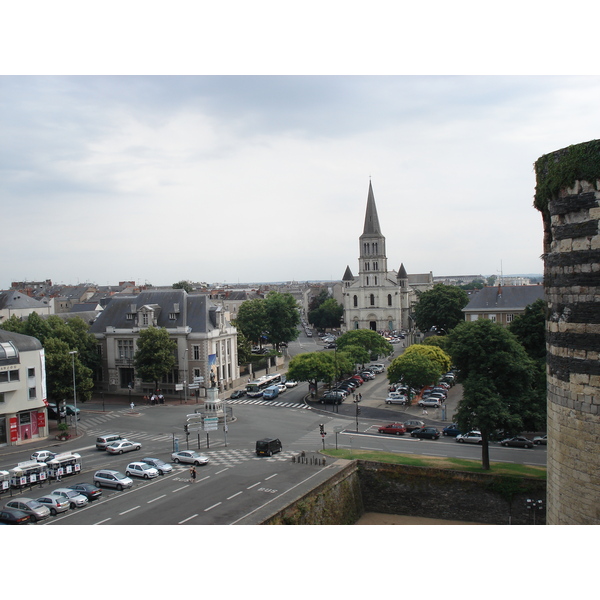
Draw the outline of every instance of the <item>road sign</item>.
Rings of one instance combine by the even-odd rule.
[[[189,384],[188,387],[190,389],[199,389],[199,384]]]
[[[204,382],[204,377],[202,376],[198,376],[200,377],[194,377],[193,379],[194,383],[200,383]]]
[[[205,432],[206,431],[213,431],[218,429],[218,421],[219,421],[218,417],[205,417],[203,423]]]

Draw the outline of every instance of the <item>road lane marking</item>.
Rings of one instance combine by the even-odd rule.
[[[177,488],[170,493],[174,493],[183,489],[185,489],[190,486],[189,485],[183,486],[179,488]]]
[[[204,512],[206,512],[222,504],[222,502],[219,502],[205,509],[204,508]]]
[[[162,498],[166,497],[166,494],[164,494],[151,500],[147,501],[147,503],[151,503]]]
[[[106,518],[108,519],[105,519],[94,524],[95,525],[99,525],[108,521],[112,519],[110,518]]]
[[[119,516],[124,515],[132,511],[136,510],[141,507],[139,505],[135,507],[134,507],[120,513],[119,512]]]
[[[179,522],[178,524],[182,524],[198,516],[198,514],[195,514]]]
[[[226,498],[228,500],[229,500],[243,493],[242,491],[241,491],[231,496]]]
[[[227,467],[221,470],[216,472],[215,474],[219,474],[229,469],[229,467]]]
[[[266,480],[268,480],[278,475],[277,473],[274,474],[266,478]]]

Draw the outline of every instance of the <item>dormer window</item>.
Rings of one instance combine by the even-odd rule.
[[[142,313],[142,323],[144,326],[148,326],[149,322],[149,315],[147,312],[143,312],[145,313]]]

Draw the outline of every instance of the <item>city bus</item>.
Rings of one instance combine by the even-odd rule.
[[[246,392],[248,397],[261,397],[265,389],[273,385],[285,382],[285,377],[282,377],[281,374],[275,374],[271,375],[266,375],[256,380],[251,382],[246,385]]]

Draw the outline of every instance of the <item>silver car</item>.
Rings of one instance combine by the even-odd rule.
[[[66,499],[60,496],[47,495],[37,499],[37,503],[38,502],[49,509],[51,515],[56,515],[63,512],[68,511],[70,507],[70,502]]]
[[[52,459],[56,456],[56,453],[46,450],[41,450],[33,453],[30,458],[38,462],[46,462]]]
[[[123,440],[116,441],[110,444],[106,447],[106,451],[110,454],[120,454],[131,451],[140,450],[142,446],[141,443],[132,442],[125,439]]]
[[[460,434],[456,436],[455,441],[461,443],[467,443],[482,444],[482,436],[481,432],[477,431],[471,431],[464,434]]]
[[[399,404],[403,405],[408,404],[408,398],[404,395],[397,392],[389,392],[387,397],[385,401],[386,404]]]
[[[67,488],[58,488],[50,493],[50,496],[57,496],[69,501],[70,508],[79,508],[84,506],[88,504],[88,499],[77,491]]]
[[[162,475],[169,473],[174,469],[171,464],[157,458],[146,457],[142,459],[142,463],[143,462],[157,469],[159,474]]]
[[[205,465],[209,462],[209,458],[195,451],[187,451],[172,452],[172,460],[176,463],[187,463],[197,465],[195,466]]]
[[[97,487],[111,487],[121,491],[126,488],[132,487],[133,483],[132,479],[117,471],[113,470],[100,470],[95,472],[93,479],[94,485]]]
[[[30,498],[22,497],[17,500],[13,500],[5,504],[6,508],[18,509],[30,515],[33,521],[37,522],[49,517],[51,513],[48,507],[36,500]]]

